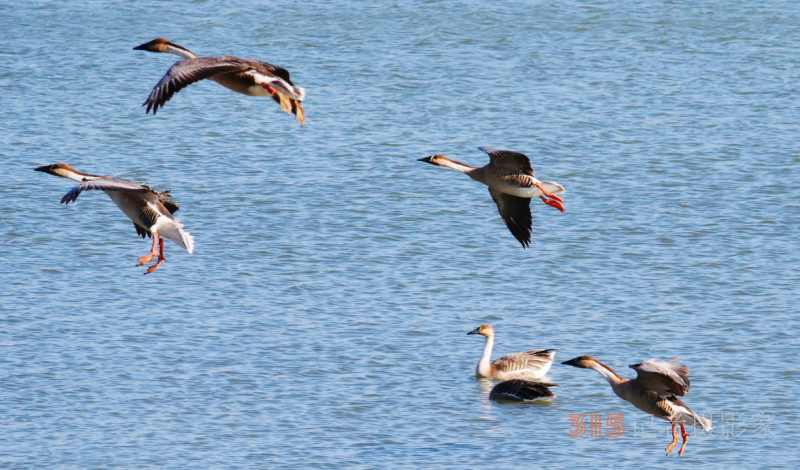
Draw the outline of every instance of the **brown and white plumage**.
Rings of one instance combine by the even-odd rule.
[[[61,203],[68,204],[75,201],[83,191],[99,190],[107,194],[112,200],[133,222],[138,234],[143,238],[148,235],[153,237],[153,245],[150,254],[139,259],[139,265],[149,262],[158,254],[159,259],[156,265],[149,268],[146,273],[151,273],[165,261],[163,250],[163,237],[168,238],[192,254],[194,246],[193,237],[183,229],[183,224],[171,215],[178,210],[179,206],[171,200],[171,196],[168,191],[159,192],[144,184],[122,179],[82,173],[63,163],[59,163],[35,168],[35,170],[80,182],[61,199]]]
[[[157,38],[133,49],[159,53],[171,53],[184,59],[173,65],[156,85],[143,105],[147,106],[147,114],[152,109],[154,114],[176,93],[190,84],[206,79],[216,82],[236,92],[250,96],[269,96],[280,105],[280,109],[289,113],[294,113],[302,125],[306,121],[301,103],[305,98],[305,89],[293,85],[288,71],[282,68],[262,61],[225,56],[199,58],[189,50],[161,38]]]
[[[501,216],[514,237],[527,249],[531,242],[532,219],[530,208],[530,198],[540,197],[543,202],[564,212],[563,201],[557,194],[565,193],[564,187],[558,183],[536,180],[528,157],[518,152],[485,146],[479,148],[490,156],[489,164],[478,168],[451,160],[441,155],[435,155],[418,160],[435,165],[455,169],[488,186],[489,192],[496,205]]]
[[[548,387],[560,386],[552,383],[536,382],[527,380],[515,379],[501,382],[492,388],[489,398],[498,401],[512,401],[516,402],[531,401],[539,399],[556,397]]]
[[[535,380],[543,378],[551,366],[556,352],[552,349],[539,349],[506,355],[490,363],[494,337],[494,329],[489,325],[482,325],[467,334],[479,334],[486,338],[484,353],[476,368],[476,376],[480,378],[488,378],[504,380],[518,379]]]
[[[677,443],[678,437],[676,424],[680,425],[684,441],[678,455],[684,452],[689,436],[683,425],[689,425],[708,431],[713,430],[711,421],[696,414],[679,398],[689,394],[689,368],[676,362],[677,357],[663,363],[653,359],[629,366],[637,371],[637,378],[629,380],[620,377],[608,366],[589,356],[581,356],[562,363],[576,367],[595,370],[605,377],[615,394],[650,415],[669,421],[673,431],[673,440],[666,449],[668,455]]]

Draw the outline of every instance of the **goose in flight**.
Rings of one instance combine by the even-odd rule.
[[[298,121],[303,125],[305,118],[301,103],[305,98],[305,89],[295,86],[292,82],[288,71],[280,67],[253,59],[242,59],[230,56],[205,57],[199,58],[187,49],[161,38],[157,38],[132,49],[160,53],[171,53],[184,59],[176,62],[156,85],[143,105],[147,106],[146,114],[152,109],[154,114],[176,93],[188,85],[204,79],[208,79],[236,92],[250,96],[269,96],[280,105],[280,109],[289,113],[294,113]]]
[[[628,366],[637,371],[637,377],[631,380],[620,377],[612,369],[590,356],[581,356],[562,363],[576,367],[596,370],[607,380],[615,394],[650,415],[669,421],[672,427],[673,439],[666,449],[668,456],[678,442],[677,423],[682,431],[683,443],[677,455],[682,455],[688,442],[689,435],[685,429],[684,424],[700,428],[709,433],[712,429],[711,421],[697,415],[683,402],[679,398],[689,393],[690,382],[688,378],[689,368],[676,362],[677,357],[667,362],[658,362],[654,359]]]
[[[561,386],[553,383],[536,382],[518,379],[504,381],[498,384],[491,390],[489,398],[496,401],[513,401],[518,402],[531,401],[543,398],[551,398],[556,396],[548,387]]]
[[[81,183],[74,187],[61,199],[61,203],[75,202],[82,191],[100,190],[107,194],[126,216],[132,220],[139,236],[152,236],[153,241],[151,253],[138,259],[139,266],[152,261],[154,257],[158,256],[157,264],[149,267],[145,274],[152,273],[166,260],[164,256],[164,238],[168,238],[192,254],[194,246],[193,236],[183,230],[183,224],[172,216],[180,207],[171,200],[170,191],[158,192],[146,185],[123,179],[81,173],[70,166],[62,163],[36,167],[34,170],[69,179]]]
[[[538,349],[507,355],[491,362],[494,337],[494,329],[489,325],[483,325],[468,333],[468,335],[477,334],[486,337],[484,352],[476,368],[476,377],[481,378],[487,378],[505,380],[517,379],[532,380],[537,380],[543,377],[551,367],[556,351],[552,349]]]
[[[482,167],[473,167],[449,159],[441,154],[419,159],[432,165],[448,167],[466,174],[473,179],[486,185],[492,198],[496,204],[499,212],[513,236],[526,248],[531,244],[532,219],[530,209],[530,198],[540,197],[545,204],[564,212],[563,201],[557,194],[562,194],[566,191],[563,186],[553,182],[541,181],[534,177],[534,171],[528,158],[522,153],[486,146],[478,148],[490,156],[490,162]]]

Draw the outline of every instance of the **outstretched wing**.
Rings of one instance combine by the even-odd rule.
[[[158,193],[147,186],[142,184],[127,180],[114,178],[102,178],[93,180],[86,181],[74,187],[61,199],[61,203],[67,203],[74,202],[82,191],[95,190],[112,191],[125,192],[142,195],[146,200],[154,202],[158,200]]]
[[[151,107],[155,116],[158,108],[163,106],[176,93],[187,86],[198,81],[220,74],[235,72],[240,72],[250,69],[251,65],[234,57],[222,56],[224,57],[211,57],[181,60],[173,65],[156,85],[143,105],[148,107],[146,113],[150,113]]]
[[[521,153],[488,146],[483,146],[478,149],[490,155],[490,161],[493,167],[498,169],[502,169],[516,173],[520,172],[534,177],[534,171],[527,156]]]
[[[523,248],[527,248],[530,244],[531,240],[532,220],[530,209],[530,199],[518,197],[500,192],[493,189],[489,188],[490,195],[496,204],[499,212],[504,221],[514,237],[522,244]]]
[[[657,362],[653,359],[629,366],[637,371],[637,384],[647,388],[656,392],[662,396],[685,396],[689,391],[690,382],[688,377],[689,369],[687,366],[674,362],[678,358],[676,357],[667,362]]]
[[[559,386],[557,384],[527,381],[525,380],[515,379],[502,382],[495,386],[490,393],[490,399],[495,400],[520,401],[533,400],[539,398],[555,397],[549,387]]]

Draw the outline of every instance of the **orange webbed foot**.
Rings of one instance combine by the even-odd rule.
[[[556,208],[562,212],[562,213],[566,211],[565,210],[560,202],[557,201],[552,199],[547,199],[543,196],[540,196],[540,197],[544,203],[548,205]]]
[[[667,446],[666,451],[666,455],[668,456],[677,444],[678,440],[678,435],[676,427],[674,422],[671,422],[672,426],[673,438],[672,442]]]
[[[538,189],[542,191],[543,194],[549,198],[554,199],[558,201],[563,203],[565,201],[557,195],[553,194],[549,192],[539,183],[534,183],[534,184]]]
[[[151,254],[138,258],[138,262],[137,266],[140,266],[145,264],[153,260],[156,254],[157,253],[151,253]]]
[[[688,442],[689,435],[686,431],[684,426],[682,422],[681,425],[681,429],[682,433],[683,441],[682,445],[678,453],[679,458],[683,453]]]
[[[160,256],[157,263],[154,265],[148,268],[148,270],[143,274],[149,274],[153,272],[166,260],[165,258]]]
[[[144,274],[149,274],[155,271],[166,259],[164,255],[164,242],[163,238],[159,238],[159,243],[158,262],[154,265],[149,268]]]

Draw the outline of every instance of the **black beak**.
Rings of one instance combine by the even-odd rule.
[[[140,45],[133,48],[133,50],[147,50],[147,44],[149,43],[145,43],[145,44]]]
[[[481,327],[479,327],[474,330],[467,333],[467,335],[478,334],[479,334],[480,328]]]
[[[46,165],[40,167],[34,168],[34,171],[47,172],[49,172],[50,166],[51,165]]]
[[[567,361],[562,362],[561,364],[573,366],[576,366],[576,359],[572,359]]]
[[[429,163],[431,162],[432,157],[424,157],[426,158],[421,158],[417,160]]]

